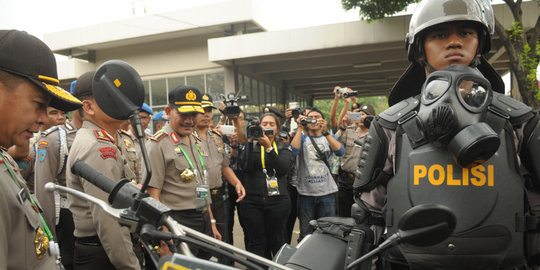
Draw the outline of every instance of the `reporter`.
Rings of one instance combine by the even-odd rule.
[[[288,144],[277,141],[275,135],[279,132],[280,124],[279,117],[272,113],[266,113],[260,119],[260,128],[272,130],[273,134],[265,135],[255,140],[250,137],[239,154],[239,166],[246,174],[246,180],[244,184],[247,196],[238,205],[239,218],[244,228],[247,239],[246,250],[270,259],[286,241],[285,234],[285,229],[291,206],[287,190],[287,177],[294,160]],[[244,139],[242,130],[237,129],[238,136]]]

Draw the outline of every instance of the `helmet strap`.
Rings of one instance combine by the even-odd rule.
[[[426,67],[428,68],[429,72],[430,73],[434,73],[432,72],[438,71],[436,69],[425,60],[425,58],[424,58],[420,60],[417,60],[421,66],[425,68]]]

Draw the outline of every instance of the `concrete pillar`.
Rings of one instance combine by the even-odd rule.
[[[224,87],[225,85],[224,94],[226,95],[229,93],[237,93],[239,88],[238,85],[238,71],[235,65],[231,66],[225,66],[224,69]]]

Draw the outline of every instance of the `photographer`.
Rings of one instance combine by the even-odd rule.
[[[353,196],[353,184],[355,177],[355,173],[362,148],[362,145],[369,130],[369,126],[364,123],[367,116],[373,117],[375,112],[372,106],[368,104],[359,105],[353,102],[352,112],[346,113],[338,120],[341,124],[336,134],[337,139],[345,146],[345,153],[341,160],[341,165],[339,169],[338,183],[337,208],[338,215],[344,217],[351,217],[351,207],[354,203]],[[343,109],[346,110],[348,103]]]
[[[313,231],[308,221],[327,216],[333,216],[335,213],[335,193],[338,189],[331,173],[331,157],[333,152],[339,156],[343,155],[344,149],[340,142],[326,130],[327,123],[321,111],[316,108],[312,108],[306,115],[300,115],[297,120],[298,124],[298,129],[291,143],[294,156],[298,156],[297,179],[297,189],[299,194],[298,203],[298,216],[300,223],[300,236],[298,241]]]
[[[260,125],[258,121],[250,122],[247,129],[248,140],[239,154],[239,166],[246,174],[245,190],[247,195],[238,205],[239,218],[244,228],[247,239],[246,250],[270,259],[286,241],[285,236],[285,229],[291,206],[287,190],[287,177],[293,163],[293,157],[288,144],[279,142],[275,135],[279,132],[280,124],[279,117],[272,113],[265,113],[260,119]],[[239,139],[245,138],[241,129],[236,128]]]

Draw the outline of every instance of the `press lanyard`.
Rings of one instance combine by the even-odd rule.
[[[261,162],[263,170],[267,169],[265,167],[265,151],[263,146],[261,144]],[[273,143],[273,148],[277,155],[278,154],[279,156],[277,148],[275,141]]]
[[[54,240],[53,239],[53,236],[49,228],[39,210],[31,194],[29,192],[29,198],[34,208],[34,209],[38,214],[40,216],[41,222],[45,230],[45,232],[50,241]],[[15,175],[13,171],[9,165],[8,166],[7,161],[5,157],[2,152],[3,151],[0,151],[0,155],[4,161],[4,163],[8,170],[12,178],[16,185],[20,188],[22,188],[17,180]]]
[[[178,148],[179,147],[190,166],[190,169],[194,169],[195,168],[189,157],[186,152],[180,144],[181,143],[177,143]],[[205,171],[205,167],[203,159],[201,154],[200,153],[199,149],[195,143],[195,147],[197,151],[201,164],[201,166],[203,170],[203,172]]]

